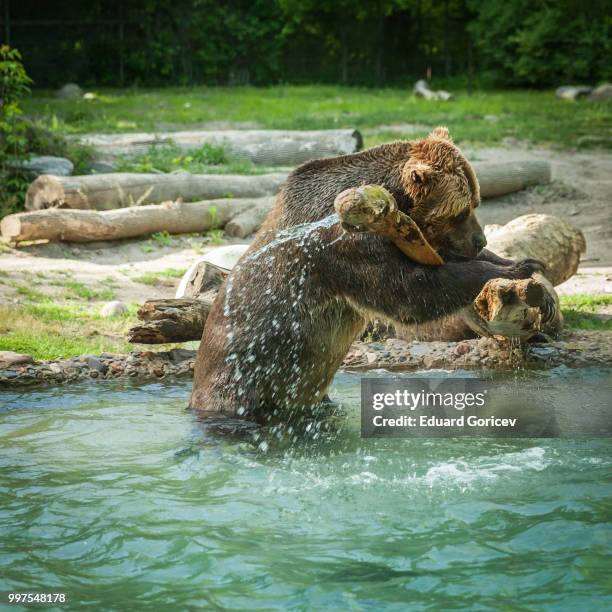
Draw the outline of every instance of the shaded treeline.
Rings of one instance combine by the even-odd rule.
[[[362,85],[402,84],[431,73],[434,77],[465,76],[487,85],[549,85],[568,82],[592,82],[611,78],[610,35],[612,20],[609,0],[135,0],[53,0],[2,0],[2,38],[21,50],[26,68],[37,86],[54,86],[73,80],[85,85],[255,84],[292,83],[336,83]]]

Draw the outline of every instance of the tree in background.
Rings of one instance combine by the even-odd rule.
[[[475,12],[475,18],[468,26],[473,34],[479,54],[481,67],[489,72],[495,82],[504,85],[553,85],[584,82],[591,83],[612,78],[611,48],[610,41],[612,18],[609,0],[488,0],[484,2],[477,0],[469,0],[469,7]]]
[[[22,52],[26,66],[38,86],[56,86],[71,80],[86,86],[124,84],[163,85],[207,84],[212,85],[295,83],[338,83],[356,85],[405,85],[432,72],[434,77],[466,76],[486,77],[496,85],[547,86],[571,82],[593,82],[611,78],[609,0],[87,0],[64,0],[47,4],[34,0],[3,0],[5,9],[0,16],[2,30]]]

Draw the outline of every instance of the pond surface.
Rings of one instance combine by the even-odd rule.
[[[0,490],[0,590],[68,592],[71,609],[175,609],[430,610],[601,610],[612,607],[610,575],[612,442],[608,440],[382,439],[362,440],[359,436],[359,375],[340,373],[335,380],[332,397],[344,401],[346,412],[331,432],[300,435],[294,443],[274,442],[268,431],[256,439],[219,436],[186,411],[191,382],[138,386],[113,382],[0,394]],[[610,381],[610,370],[559,371],[529,375],[526,382],[551,386],[570,400],[578,390]]]

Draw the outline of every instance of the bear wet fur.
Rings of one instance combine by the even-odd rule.
[[[481,198],[475,173],[443,127],[435,129],[426,139],[382,145],[356,154],[308,162],[291,173],[278,196],[276,204],[252,244],[219,291],[206,322],[196,362],[190,406],[206,416],[220,415],[265,421],[274,418],[286,420],[300,410],[319,404],[350,346],[372,317],[384,318],[398,325],[411,325],[436,320],[471,304],[487,281],[494,278],[527,279],[539,266],[530,260],[515,264],[482,249],[487,242],[474,214]],[[372,234],[347,234],[333,218],[335,197],[345,189],[365,184],[383,185],[394,196],[400,209],[414,219],[431,245],[443,255],[447,263],[434,267],[420,266],[406,257],[388,240]]]

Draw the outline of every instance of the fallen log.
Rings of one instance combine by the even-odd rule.
[[[107,210],[143,204],[149,204],[181,199],[188,202],[226,198],[257,198],[276,194],[287,177],[286,172],[252,176],[234,175],[192,175],[186,172],[167,174],[110,173],[102,174],[65,177],[42,175],[32,182],[27,191],[25,205],[26,210],[37,210],[49,208],[60,208],[98,210]]]
[[[299,164],[312,159],[349,154],[359,151],[363,145],[363,139],[359,131],[354,129],[296,131],[274,130],[207,130],[154,133],[110,134],[85,134],[75,138],[97,150],[103,156],[112,157],[145,153],[152,147],[174,144],[184,150],[191,150],[199,148],[206,144],[223,147],[231,158],[269,166],[280,165],[287,166]]]
[[[132,238],[162,231],[173,234],[201,232],[224,226],[231,218],[260,204],[260,199],[222,199],[199,202],[168,202],[157,205],[142,206],[105,211],[58,209],[41,210],[9,215],[0,221],[0,230],[3,240],[10,242],[38,240],[81,242],[89,242]]]
[[[514,260],[529,258],[537,259],[546,265],[545,276],[554,285],[560,284],[575,274],[578,268],[581,256],[586,250],[586,242],[581,231],[562,218],[543,214],[529,214],[516,218],[504,225],[491,225],[484,227],[488,243],[488,249],[503,257]]]
[[[271,196],[277,193],[287,177],[286,172],[254,176],[224,175],[192,175],[188,173],[161,174],[107,173],[103,174],[66,177],[43,175],[31,183],[26,195],[25,210],[36,210],[50,208],[65,208],[99,210],[107,210],[140,204],[160,202],[182,198],[185,202],[228,197],[249,198]],[[518,161],[514,162],[475,162],[473,166],[478,177],[483,198],[495,197],[523,189],[528,186],[550,181],[550,165],[543,161]]]
[[[205,322],[220,286],[227,276],[228,271],[209,263],[202,263],[183,291],[184,298],[149,300],[140,307],[137,314],[142,323],[130,328],[127,335],[128,341],[132,343],[157,344],[197,340],[201,338]]]
[[[264,221],[274,204],[274,200],[270,198],[243,212],[233,218],[226,224],[225,229],[226,234],[233,237],[244,238],[257,231]]]
[[[476,162],[472,164],[480,185],[481,197],[485,199],[497,197],[525,189],[527,187],[550,182],[551,178],[551,170],[549,162],[536,160],[527,161],[499,162]]]
[[[138,316],[144,324],[134,326],[128,331],[127,338],[130,343],[158,344],[199,340],[213,300],[182,298],[180,299],[150,300],[141,306],[138,312]]]

